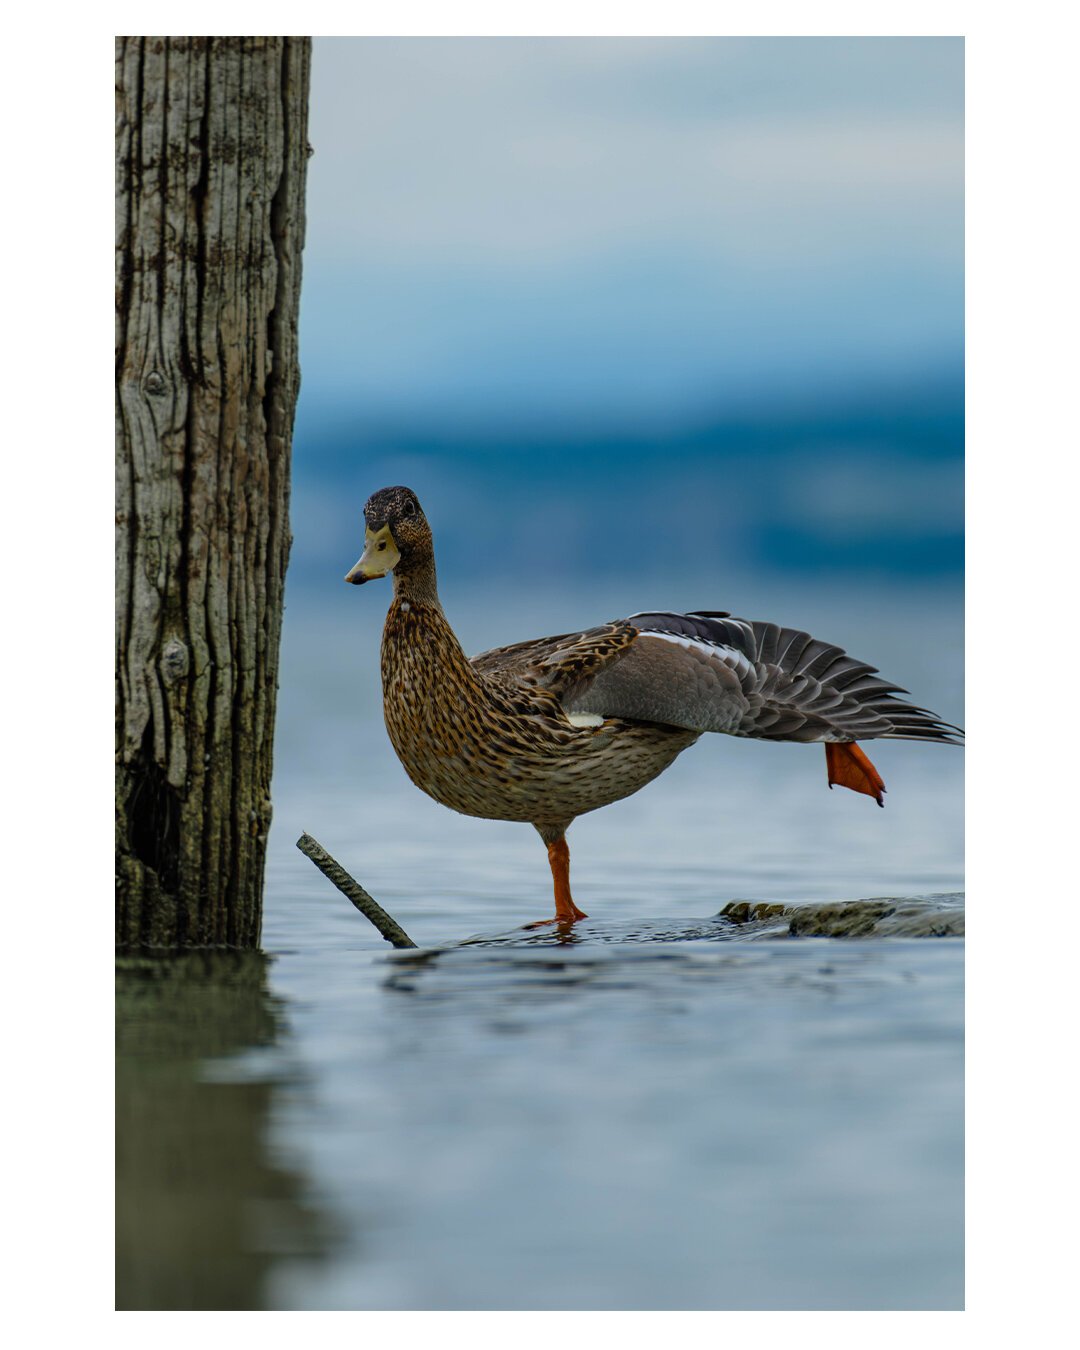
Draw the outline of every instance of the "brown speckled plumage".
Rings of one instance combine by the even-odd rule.
[[[700,733],[611,717],[595,727],[575,727],[570,721],[559,695],[620,654],[638,635],[630,624],[613,624],[583,635],[558,651],[556,663],[548,665],[523,651],[521,663],[489,668],[466,657],[439,606],[394,599],[384,628],[381,658],[385,721],[391,741],[412,782],[438,801],[466,815],[534,823],[545,839],[560,837],[575,817],[632,794],[666,768]]]
[[[555,883],[557,920],[569,922],[583,916],[570,899],[565,831],[575,817],[631,795],[656,777],[706,730],[764,739],[825,742],[829,748],[829,780],[882,799],[883,784],[854,741],[875,738],[956,741],[960,730],[897,697],[903,691],[881,679],[875,669],[798,630],[742,620],[717,612],[640,614],[576,634],[537,639],[466,658],[438,600],[430,527],[409,488],[389,488],[368,499],[365,554],[345,579],[357,583],[393,572],[394,594],[381,641],[385,726],[410,780],[435,800],[466,815],[533,823],[547,844]]]

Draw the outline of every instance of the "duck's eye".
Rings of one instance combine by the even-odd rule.
[[[415,515],[417,508],[415,501],[409,499],[404,503],[403,510],[403,514],[406,516],[411,516]]]

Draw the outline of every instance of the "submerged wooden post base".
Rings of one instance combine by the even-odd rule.
[[[376,928],[384,939],[397,948],[417,948],[415,944],[400,926],[340,865],[315,839],[305,832],[297,842],[297,846]]]

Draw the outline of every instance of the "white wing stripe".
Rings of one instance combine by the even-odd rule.
[[[738,671],[741,675],[755,672],[755,668],[744,653],[730,646],[707,642],[679,635],[659,632],[655,630],[645,630],[640,633],[638,642],[653,639],[672,643],[688,650],[695,650],[712,659],[717,659]]]

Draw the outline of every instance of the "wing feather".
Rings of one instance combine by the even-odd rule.
[[[698,611],[688,614],[653,612],[632,615],[627,622],[638,631],[635,639],[578,681],[564,682],[562,698],[569,712],[660,722],[701,732],[712,731],[762,739],[839,742],[884,738],[957,743],[964,733],[935,714],[896,697],[908,691],[883,679],[875,668],[849,656],[844,650],[799,630],[739,619],[725,613]]]

